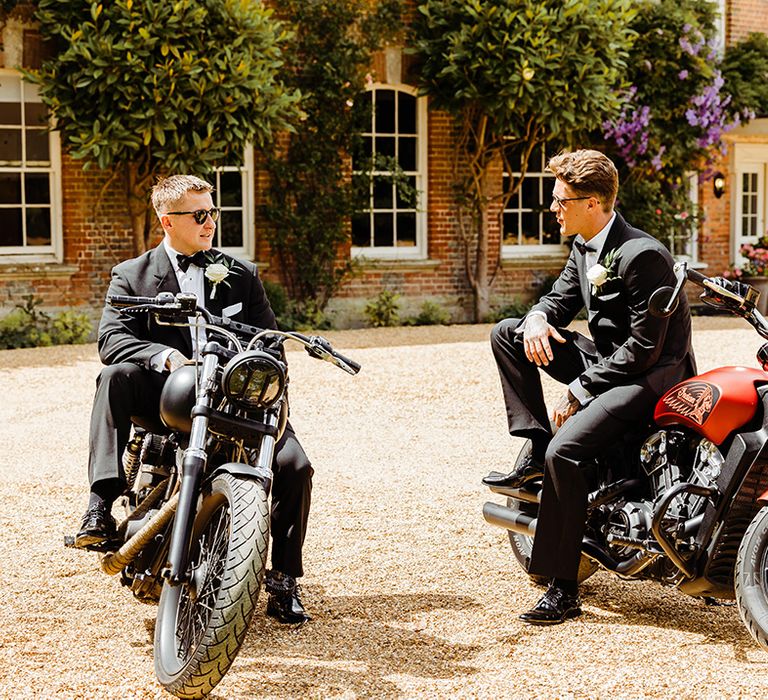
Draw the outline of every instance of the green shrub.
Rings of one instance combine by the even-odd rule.
[[[17,304],[11,312],[0,320],[0,349],[26,348],[67,344],[81,344],[87,342],[92,329],[91,320],[86,313],[68,310],[52,316],[41,310],[42,299],[29,295],[24,298],[24,304]]]
[[[451,316],[450,312],[431,300],[425,300],[421,305],[419,315],[405,320],[404,325],[445,325],[450,324]]]
[[[399,305],[398,300],[400,295],[387,289],[383,289],[376,298],[368,302],[364,308],[364,312],[370,326],[375,327],[389,327],[399,325]]]
[[[280,317],[286,314],[288,304],[288,299],[287,294],[283,286],[278,283],[267,280],[262,280],[263,286],[271,307],[276,317]]]

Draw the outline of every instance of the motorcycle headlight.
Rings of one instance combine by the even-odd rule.
[[[222,389],[226,397],[239,407],[246,409],[265,409],[275,403],[283,394],[286,378],[285,367],[279,360],[264,352],[257,350],[253,350],[237,355],[227,364],[222,375]]]

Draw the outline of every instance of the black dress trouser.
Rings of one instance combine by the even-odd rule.
[[[159,423],[159,399],[164,383],[169,375],[147,370],[133,363],[121,363],[105,367],[98,376],[90,427],[89,478],[91,486],[104,479],[124,479],[122,455],[129,438],[133,416],[140,416],[153,423]],[[313,468],[289,423],[276,447],[273,468],[274,473],[271,498],[272,568],[290,576],[298,577],[303,575],[302,550],[310,510]]]
[[[577,579],[586,517],[589,488],[582,467],[585,462],[595,457],[620,438],[633,425],[649,416],[658,398],[643,377],[603,392],[571,417],[553,434],[544,400],[539,369],[567,385],[598,360],[593,342],[581,334],[558,329],[567,343],[551,342],[554,358],[549,365],[539,368],[525,357],[522,333],[515,333],[521,319],[508,319],[496,325],[491,333],[491,346],[498,366],[507,412],[510,434],[542,441],[546,444],[544,483],[529,570],[531,574],[573,580]]]

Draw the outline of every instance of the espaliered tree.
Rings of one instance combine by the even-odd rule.
[[[454,186],[468,282],[474,294],[474,319],[481,320],[488,314],[490,289],[496,272],[489,240],[489,206],[499,198],[504,203],[520,188],[521,178],[511,183],[506,192],[498,193],[501,187],[489,181],[489,171],[501,157],[510,173],[518,168],[508,167],[513,157],[524,175],[532,149],[548,140],[570,144],[597,127],[620,108],[618,93],[632,36],[628,26],[635,12],[630,0],[420,0],[411,38],[420,62],[421,91],[430,96],[434,105],[454,115],[458,132],[455,151]]]
[[[282,279],[299,323],[321,323],[323,308],[351,270],[350,261],[340,259],[339,252],[349,240],[349,219],[357,210],[365,207],[368,198],[362,196],[359,178],[350,178],[351,162],[366,115],[362,105],[372,53],[400,27],[400,0],[280,0],[280,14],[295,30],[285,49],[287,83],[302,93],[302,117],[282,148],[267,156],[265,165],[271,179],[265,211],[269,224],[267,235],[272,252],[279,260]]]
[[[146,249],[150,229],[147,190],[157,175],[170,171],[206,172],[216,165],[240,160],[246,143],[264,144],[276,130],[285,129],[297,111],[298,95],[281,82],[282,56],[281,47],[287,36],[285,29],[260,2],[228,0],[115,0],[107,2],[40,0],[36,14],[44,36],[55,43],[55,54],[40,70],[26,73],[26,78],[36,84],[62,138],[62,143],[72,157],[83,160],[86,168],[93,165],[124,178],[136,254]]]

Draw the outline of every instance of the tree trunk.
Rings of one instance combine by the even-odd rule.
[[[134,255],[137,256],[146,251],[147,247],[146,233],[147,207],[146,192],[143,191],[146,178],[140,178],[139,173],[139,164],[129,162],[126,166],[126,194],[132,230],[133,248]]]
[[[488,204],[486,199],[481,203],[478,220],[477,242],[473,290],[474,298],[474,322],[481,322],[487,317],[490,309],[489,297],[490,293],[489,270],[488,271],[489,257],[488,253],[489,247]]]

